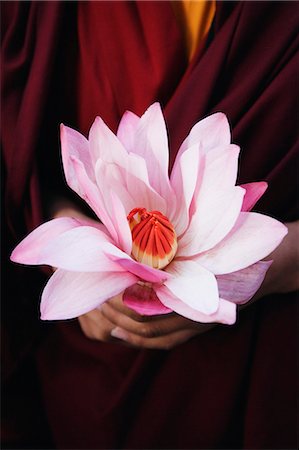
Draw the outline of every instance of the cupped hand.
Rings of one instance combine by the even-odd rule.
[[[126,307],[122,301],[122,295],[118,295],[101,305],[101,307],[79,317],[79,322],[85,335],[89,338],[106,342],[112,341],[125,343],[128,345],[144,348],[161,349],[168,350],[184,342],[197,335],[207,331],[213,328],[216,324],[202,324],[188,319],[173,313],[157,316],[143,316]]]
[[[195,322],[174,313],[157,316],[142,316],[125,306],[122,301],[122,295],[119,295],[104,303],[101,307],[79,317],[79,323],[84,334],[88,338],[105,342],[112,341],[144,348],[170,349],[188,340],[192,337],[210,330],[219,324],[203,324]],[[263,297],[273,293],[285,293],[299,289],[299,220],[286,224],[288,228],[288,234],[282,242],[267,259],[273,259],[273,263],[268,271],[262,286],[250,302],[244,305],[240,309],[244,308]],[[53,217],[84,217],[86,216],[69,202],[64,200],[53,205],[52,212]]]
[[[141,316],[124,305],[120,294],[105,303],[98,309],[92,311],[80,317],[79,322],[84,333],[87,337],[104,341],[116,341],[143,348],[170,349],[184,342],[197,335],[213,329],[216,324],[203,324],[189,320],[174,313],[158,316]],[[268,258],[274,260],[260,289],[249,303],[242,305],[241,310],[257,300],[269,294],[290,292],[299,288],[299,251],[298,247],[299,233],[299,221],[287,224],[289,233],[282,243]]]

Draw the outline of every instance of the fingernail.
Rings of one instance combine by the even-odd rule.
[[[113,329],[112,328],[111,334],[110,332],[111,336],[112,336],[119,339],[127,341],[127,333],[122,329],[118,327],[117,327]]]

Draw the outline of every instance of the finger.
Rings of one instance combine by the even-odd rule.
[[[94,310],[87,314],[78,317],[79,322],[81,329],[87,338],[88,337],[90,339],[103,341],[105,342],[112,341],[111,332],[114,326],[109,320],[96,310]]]
[[[195,329],[182,330],[169,334],[165,336],[161,336],[154,338],[146,338],[126,331],[122,329],[117,327],[112,330],[111,335],[116,338],[117,338],[134,347],[152,349],[169,350],[187,341],[197,335],[201,332]]]
[[[188,319],[185,319],[179,316],[175,316],[167,317],[156,319],[153,316],[151,321],[145,322],[136,321],[136,320],[116,310],[109,304],[104,304],[106,305],[102,305],[102,312],[105,317],[117,326],[127,331],[144,337],[151,338],[165,335],[186,327],[190,326]]]
[[[110,304],[107,303],[102,305],[101,310],[104,316],[111,322],[117,326],[131,333],[147,338],[152,338],[166,335],[173,332],[186,328],[195,329],[200,328],[201,324],[196,323],[177,315],[163,316],[164,319],[152,317],[152,321],[144,322],[137,321],[113,308]]]

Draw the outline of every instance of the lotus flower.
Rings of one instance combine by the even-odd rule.
[[[168,141],[166,128],[160,105],[156,102],[140,117],[127,111],[122,118],[116,136],[98,116],[90,129],[88,140],[76,131],[61,125],[62,158],[67,184],[87,202],[100,221],[67,217],[55,219],[41,225],[25,238],[12,253],[11,259],[16,262],[33,265],[46,264],[57,268],[44,289],[41,302],[41,318],[47,320],[66,319],[76,317],[98,307],[110,298],[124,291],[123,301],[129,307],[143,315],[165,314],[173,311],[194,321],[233,324],[236,319],[236,305],[247,302],[258,289],[271,262],[261,260],[277,247],[287,232],[285,226],[273,218],[249,211],[266,189],[266,182],[256,182],[236,187],[239,147],[231,143],[230,128],[224,113],[216,113],[197,123],[180,147],[170,178],[168,174]]]

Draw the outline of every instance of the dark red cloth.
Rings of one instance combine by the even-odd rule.
[[[7,225],[7,254],[27,232],[42,221],[50,192],[66,193],[59,159],[58,126],[61,121],[86,133],[96,115],[100,115],[115,130],[122,113],[128,108],[140,114],[154,101],[159,100],[165,109],[170,138],[172,162],[180,143],[195,122],[214,111],[225,111],[232,125],[234,141],[242,146],[239,182],[268,180],[269,188],[258,208],[283,220],[296,220],[296,121],[298,66],[298,6],[291,2],[218,2],[213,29],[205,48],[201,48],[188,67],[179,31],[170,2],[2,2],[3,142],[5,198]],[[237,324],[232,327],[220,326],[170,351],[141,350],[91,341],[84,337],[76,321],[47,325],[38,323],[38,295],[45,278],[36,270],[16,269],[10,264],[6,275],[8,296],[4,307],[7,354],[5,385],[8,408],[4,417],[7,445],[85,449],[98,448],[206,448],[296,448],[296,302],[293,294],[265,298],[241,313]],[[43,411],[46,415],[53,441],[48,437]],[[21,406],[28,405],[32,414],[26,414]]]

